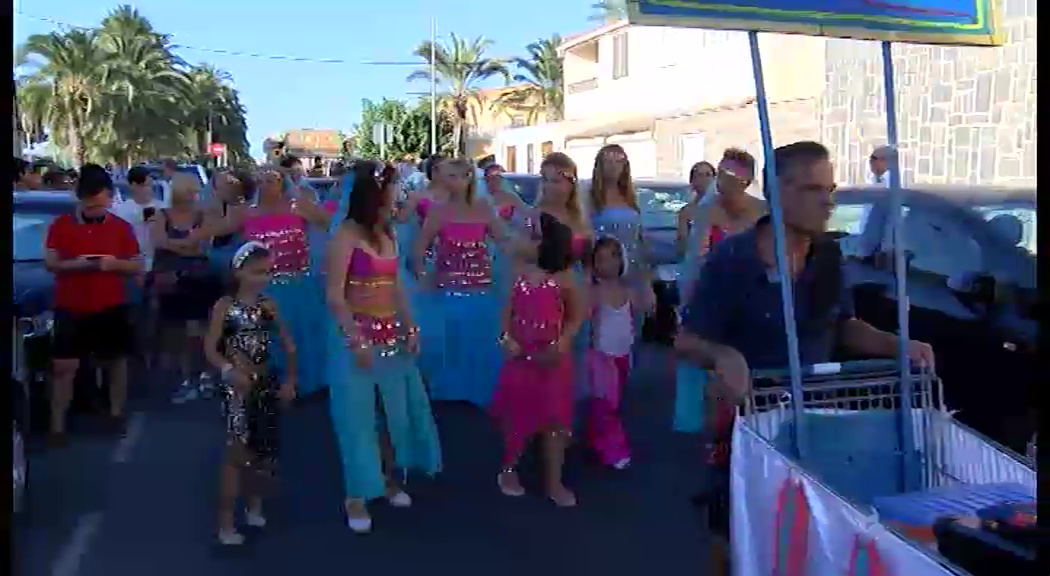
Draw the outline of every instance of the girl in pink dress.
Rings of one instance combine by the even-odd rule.
[[[623,279],[627,266],[624,248],[616,238],[608,236],[598,239],[594,246],[592,263],[593,283],[591,290],[590,346],[587,352],[588,374],[586,433],[587,444],[594,450],[602,464],[622,470],[630,464],[631,453],[621,419],[620,411],[623,388],[629,376],[631,363],[630,355],[635,339],[635,310],[645,308],[636,291],[631,289]]]
[[[574,381],[572,342],[582,323],[581,301],[571,267],[571,230],[552,216],[543,213],[540,217],[542,238],[539,245],[537,263],[522,266],[520,274],[513,283],[502,318],[503,331],[500,340],[507,358],[501,368],[491,411],[501,430],[504,442],[502,468],[496,479],[502,494],[521,497],[525,493],[516,470],[516,465],[529,440],[538,435],[543,435],[544,484],[547,495],[556,506],[567,507],[576,506],[576,496],[562,483],[562,464],[573,421]]]

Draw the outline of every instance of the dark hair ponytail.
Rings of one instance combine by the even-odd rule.
[[[540,214],[540,222],[541,238],[538,250],[537,266],[548,273],[558,273],[570,268],[572,261],[572,229],[551,215],[544,212]]]

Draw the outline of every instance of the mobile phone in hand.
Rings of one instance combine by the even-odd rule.
[[[153,217],[156,211],[155,207],[149,206],[151,207],[146,207],[142,209],[143,219],[145,221],[147,221]]]
[[[89,261],[97,261],[101,260],[102,256],[100,255],[86,255],[82,257],[82,258]]]

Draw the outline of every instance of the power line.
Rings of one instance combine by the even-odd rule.
[[[343,59],[302,57],[294,56],[265,54],[224,49],[200,47],[177,43],[171,43],[170,48],[229,56],[261,59],[277,61],[326,64],[382,66],[417,66],[426,65],[425,61],[404,62],[392,61],[375,61],[355,62]],[[19,16],[29,19],[47,23],[62,28],[80,30],[92,30],[98,27],[75,25],[50,18],[30,15],[18,12]]]

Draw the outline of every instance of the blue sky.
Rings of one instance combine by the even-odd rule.
[[[366,61],[412,61],[411,51],[430,34],[430,18],[436,15],[439,38],[452,32],[465,37],[485,36],[495,41],[491,54],[510,57],[521,53],[528,42],[557,33],[565,36],[596,26],[588,20],[594,0],[536,0],[508,5],[498,0],[445,0],[440,2],[416,0],[387,0],[377,3],[360,0],[316,0],[309,2],[222,0],[142,0],[130,3],[151,20],[158,30],[172,35],[174,44],[246,53],[346,60],[344,64],[296,62],[220,54],[186,48],[177,49],[180,56],[191,63],[208,62],[231,73],[248,112],[249,136],[253,156],[260,156],[262,140],[270,134],[293,128],[325,128],[347,130],[359,120],[361,99],[404,98],[408,92],[427,92],[427,82],[407,83],[404,78],[414,69],[410,66],[370,66],[359,64]],[[93,25],[120,3],[90,0],[23,0],[14,2],[14,39],[17,45],[31,34],[51,32],[57,25],[40,19],[50,19],[73,25]]]

